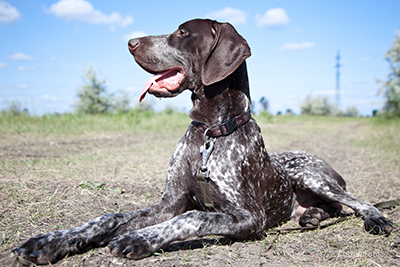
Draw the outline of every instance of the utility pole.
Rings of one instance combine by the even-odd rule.
[[[339,70],[341,66],[340,63],[340,50],[337,51],[336,62],[337,62],[335,67],[336,67],[337,72],[336,70],[336,104],[339,108],[340,104],[340,82],[339,84],[340,78],[340,70]]]

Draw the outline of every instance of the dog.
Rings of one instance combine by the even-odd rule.
[[[372,205],[358,200],[345,190],[345,183],[341,176],[323,159],[305,152],[293,152],[267,153],[260,130],[250,111],[251,104],[247,71],[245,60],[252,54],[245,39],[228,23],[221,23],[212,20],[194,19],[181,24],[172,34],[131,39],[128,43],[129,50],[138,64],[146,71],[155,75],[146,82],[140,97],[140,102],[148,93],[158,97],[173,97],[188,89],[192,92],[193,107],[189,114],[193,121],[178,144],[169,164],[165,189],[160,201],[153,206],[133,212],[104,215],[80,226],[67,230],[50,232],[29,239],[13,250],[21,259],[38,264],[53,263],[68,254],[82,253],[93,247],[109,246],[112,255],[134,259],[140,259],[174,241],[184,240],[193,236],[220,235],[241,238],[256,237],[283,220],[293,217],[303,226],[316,226],[324,219],[338,215],[343,205],[349,206],[365,219],[365,230],[375,234],[390,234],[393,225]]]

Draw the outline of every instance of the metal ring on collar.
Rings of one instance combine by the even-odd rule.
[[[204,131],[203,138],[205,142],[208,140],[207,135],[206,135],[208,131],[214,127],[216,126],[212,126],[208,128]]]

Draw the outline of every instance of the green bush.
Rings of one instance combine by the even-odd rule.
[[[98,79],[95,71],[90,66],[85,72],[83,76],[85,83],[83,86],[77,89],[77,93],[78,101],[76,102],[75,109],[76,112],[82,114],[93,114],[104,113],[110,110],[111,104],[110,97],[106,94],[105,77]]]
[[[304,115],[330,116],[341,116],[342,114],[341,110],[334,104],[331,101],[327,96],[319,96],[313,97],[309,96],[300,104],[301,110],[301,114]]]
[[[355,106],[350,106],[352,107],[347,107],[344,113],[344,116],[349,117],[357,117],[359,115],[359,111],[358,110]]]
[[[29,115],[29,113],[27,109],[23,109],[22,106],[21,102],[18,100],[13,100],[8,104],[8,108],[4,110],[1,111],[2,115],[2,116],[11,115]]]
[[[129,108],[130,99],[128,95],[125,91],[121,90],[118,91],[114,94],[108,94],[106,91],[106,77],[98,78],[96,73],[91,66],[85,71],[83,76],[84,80],[84,85],[77,89],[77,97],[78,99],[75,105],[75,111],[80,114],[98,114],[110,112],[124,113],[129,111],[130,107]]]

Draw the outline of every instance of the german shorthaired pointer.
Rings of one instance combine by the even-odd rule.
[[[267,153],[258,125],[249,112],[251,104],[245,59],[251,56],[249,45],[230,24],[207,20],[195,19],[181,25],[171,34],[129,40],[129,49],[138,64],[148,72],[154,74],[145,85],[140,100],[148,93],[161,97],[173,97],[187,89],[192,92],[193,107],[189,114],[193,121],[178,144],[168,167],[165,191],[159,203],[145,209],[127,213],[103,215],[87,223],[69,230],[51,232],[31,238],[13,250],[22,259],[39,264],[52,263],[68,254],[82,253],[93,247],[108,246],[114,255],[134,259],[142,258],[174,241],[183,240],[193,236],[220,235],[244,238],[254,237],[285,219],[293,217],[303,226],[317,225],[324,219],[337,215],[341,210],[343,204],[352,208],[365,219],[365,230],[375,234],[390,234],[393,225],[371,204],[357,200],[345,190],[345,183],[341,176],[321,158],[305,152],[295,152]]]

